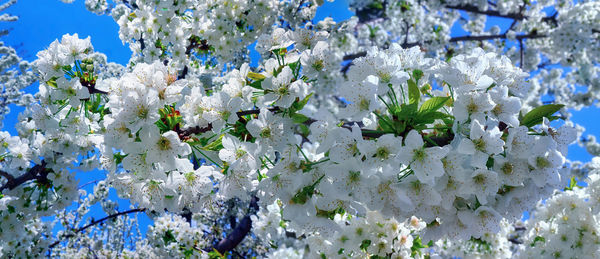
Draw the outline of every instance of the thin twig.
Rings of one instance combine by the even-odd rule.
[[[499,34],[495,35],[485,35],[471,36],[473,35],[454,37],[449,40],[450,42],[471,41],[479,41],[497,39],[506,39],[508,38],[506,34]],[[531,34],[518,35],[515,37],[517,40],[542,38],[547,37],[547,35],[534,33],[529,33]]]
[[[115,218],[119,216],[128,214],[132,213],[143,212],[147,209],[143,208],[135,208],[137,209],[133,209],[125,211],[124,211],[106,216],[98,220],[92,220],[92,222],[87,225],[84,226],[77,229],[72,233],[68,234],[64,236],[60,239],[56,241],[48,246],[50,249],[54,247],[60,243],[64,239],[70,238],[83,231],[93,226],[101,223],[109,219]]]
[[[523,40],[519,38],[520,58],[519,68],[523,68],[524,54]]]

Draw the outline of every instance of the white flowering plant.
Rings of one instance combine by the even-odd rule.
[[[26,76],[35,75],[40,87],[15,124],[19,136],[0,131],[0,218],[0,256],[13,257],[64,256],[215,258],[262,256],[268,258],[425,258],[448,256],[488,256],[532,256],[547,253],[545,247],[528,251],[521,247],[510,250],[508,236],[524,212],[535,208],[542,199],[551,204],[574,192],[575,175],[583,179],[592,165],[581,165],[567,160],[568,146],[578,140],[582,130],[570,120],[571,109],[594,104],[598,80],[593,52],[597,47],[596,17],[600,7],[595,3],[430,1],[358,1],[350,3],[357,16],[338,23],[328,18],[315,24],[311,21],[322,1],[255,0],[251,1],[133,1],[86,1],[86,8],[99,15],[110,14],[119,25],[119,38],[130,46],[133,55],[126,66],[107,62],[107,56],[94,51],[91,41],[69,33],[38,54]],[[79,189],[77,175],[95,169],[105,170],[106,176],[89,195]],[[537,223],[528,223],[525,238],[531,239],[533,228],[540,232],[531,243],[556,239],[544,235],[568,229],[557,223],[543,233]],[[130,214],[144,212],[154,220],[144,240],[135,235],[137,220]],[[485,16],[507,17],[514,21],[503,34],[496,27],[484,32]],[[458,9],[474,15],[461,24],[470,35],[450,37],[450,29],[459,19]],[[86,222],[81,217],[99,202],[107,217]],[[119,211],[107,195],[110,188],[133,206]],[[544,61],[574,67],[566,76],[545,68]],[[252,67],[247,50],[255,41],[260,60]],[[586,94],[565,90],[577,85],[588,86]],[[542,9],[554,5],[557,14],[544,17]],[[591,26],[590,31],[573,34],[572,27]],[[116,229],[130,234],[104,238]],[[517,41],[519,49],[505,47],[506,41]],[[59,223],[65,229],[54,235],[51,229]],[[55,222],[41,219],[57,213]],[[549,96],[556,99],[550,104],[541,101]],[[574,21],[565,17],[585,13]],[[568,184],[567,194],[556,194]],[[78,205],[75,213],[69,207],[74,201]]]

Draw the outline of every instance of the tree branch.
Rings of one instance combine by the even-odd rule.
[[[42,164],[36,165],[30,169],[24,174],[16,178],[4,171],[0,171],[0,175],[4,176],[7,180],[7,183],[0,187],[0,193],[6,189],[11,190],[28,181],[33,180],[37,180],[42,182],[48,180],[47,177],[49,171],[45,170],[46,162],[42,160]]]
[[[250,202],[249,208],[249,212],[244,216],[240,222],[234,229],[227,237],[218,242],[213,248],[222,254],[232,250],[245,238],[250,231],[252,226],[251,215],[255,214],[259,208],[257,203],[259,199],[255,196],[253,196]]]
[[[104,222],[104,221],[124,215],[132,213],[143,212],[147,209],[144,208],[135,208],[137,209],[133,209],[125,211],[124,211],[106,216],[98,220],[92,220],[92,222],[87,225],[86,225],[75,230],[74,233],[68,234],[62,237],[62,239],[66,239],[72,237],[81,232],[93,226]],[[49,245],[50,249],[54,247],[59,244],[62,240],[60,239]]]
[[[193,134],[205,133],[212,129],[212,125],[210,123],[207,127],[201,128],[197,126],[182,130],[175,130],[178,132],[180,139],[185,139],[189,137]],[[372,130],[365,129],[361,129],[361,133],[363,137],[370,138],[378,138],[386,134],[391,134],[391,132],[384,132]],[[446,137],[447,136],[434,136],[428,138],[439,146],[443,146],[449,143],[453,138],[453,136]],[[260,110],[255,109],[253,110],[248,110],[242,111],[235,113],[240,117],[245,115],[256,114],[260,114]],[[359,122],[347,122],[340,126],[341,127],[352,131],[352,125]],[[309,125],[317,121],[317,120],[310,118],[304,122],[305,125]],[[282,110],[276,106],[268,109],[271,112],[276,112]],[[433,143],[427,142],[424,144],[428,147],[434,146]]]
[[[255,109],[253,110],[249,110],[241,111],[236,113],[238,117],[245,116],[245,115],[258,114],[260,113],[260,111],[259,109]],[[274,112],[280,111],[280,108],[276,106],[275,107],[269,108],[268,109],[269,111]]]
[[[477,6],[466,4],[468,5],[450,5],[444,6],[449,9],[460,10],[469,12],[474,13],[486,15],[512,19],[518,20],[522,20],[526,18],[528,18],[527,17],[520,13],[514,13],[502,14],[498,11],[494,10],[487,9],[489,10],[480,10]]]
[[[178,129],[178,128],[173,131],[176,131],[179,135],[180,139],[185,139],[183,138],[189,137],[194,134],[199,134],[207,132],[211,130],[212,130],[212,124],[210,124],[206,127],[202,128],[198,126],[188,128],[184,129]],[[240,111],[235,114],[239,117],[241,117],[247,115],[257,114],[261,113],[259,109],[255,109],[251,110],[248,110]],[[280,111],[280,107],[271,107],[273,108],[268,108],[269,111],[274,112]]]
[[[367,56],[367,52],[366,51],[362,51],[357,53],[344,55],[342,59],[344,60],[342,61],[353,60],[357,58]],[[410,43],[404,43],[400,44],[402,48],[409,48],[420,45],[421,44],[417,42],[414,42]]]
[[[475,41],[480,41],[496,39],[508,39],[506,33],[501,34],[491,35],[475,35],[477,36],[470,35],[454,37],[449,40],[449,42]],[[529,39],[542,38],[547,37],[547,35],[534,33],[529,33],[531,34],[518,35],[514,38],[521,42],[525,39]],[[357,58],[366,56],[368,52],[364,51],[360,52],[343,56],[343,61],[353,60]],[[343,66],[341,70],[342,73],[346,73],[353,64],[349,62]],[[401,45],[404,48],[408,48],[420,45],[420,43],[406,43]],[[511,27],[513,27],[515,23],[511,24]],[[592,30],[594,32],[600,32],[600,31]]]
[[[349,60],[353,60],[353,59],[366,56],[367,52],[365,51],[361,51],[363,52],[359,52],[354,54],[350,54],[343,56],[343,60],[345,61]]]
[[[495,35],[482,35],[474,36],[470,35],[464,36],[454,37],[449,40],[449,42],[471,41],[481,41],[495,39],[507,39],[507,35],[505,34],[499,34]],[[534,33],[529,33],[531,34],[517,35],[515,38],[518,40],[529,39],[542,38],[547,37],[547,35]]]
[[[523,68],[524,56],[523,40],[522,39],[518,39],[519,43],[520,59],[519,68]]]
[[[8,182],[9,183],[14,182],[15,178],[13,176],[6,172],[0,170],[0,176],[2,176],[6,178]]]

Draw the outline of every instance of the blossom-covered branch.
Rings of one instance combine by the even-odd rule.
[[[76,229],[71,232],[73,233],[69,233],[61,237],[61,239],[54,242],[49,245],[48,248],[52,249],[65,239],[66,239],[70,238],[84,231],[89,228],[93,227],[98,224],[101,224],[106,221],[120,216],[129,214],[134,213],[143,212],[147,209],[143,208],[134,208],[136,209],[132,209],[116,213],[109,215],[106,216],[97,220],[96,219],[92,219],[90,223],[86,225]]]

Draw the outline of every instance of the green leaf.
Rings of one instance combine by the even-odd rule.
[[[399,119],[402,120],[407,120],[413,118],[417,113],[418,109],[417,104],[413,103],[408,105],[404,104],[400,105],[400,107],[397,107],[393,114]]]
[[[411,79],[410,79],[407,81],[408,85],[408,91],[409,103],[412,104],[418,104],[418,103],[420,99],[420,92],[416,82]]]
[[[290,109],[290,113],[294,113],[297,111],[301,110],[308,102],[310,98],[315,93],[311,93],[303,99],[301,100],[297,99],[291,106],[289,109]]]
[[[217,139],[214,141],[203,147],[202,148],[203,150],[218,151],[222,149],[223,147],[222,143],[222,139],[224,135],[225,134],[221,134],[218,139]]]
[[[226,258],[225,255],[221,254],[219,251],[214,248],[212,249],[214,250],[208,253],[209,259],[224,259]]]
[[[121,163],[124,158],[128,156],[128,154],[122,155],[124,154],[119,153],[115,153],[114,152],[113,157],[115,161],[115,164],[118,165]]]
[[[533,127],[534,126],[542,123],[544,117],[548,118],[549,120],[553,120],[559,118],[558,116],[551,116],[565,106],[561,104],[549,104],[541,106],[535,108],[523,116],[521,120],[521,125],[529,127]]]
[[[418,82],[423,76],[423,72],[421,70],[417,69],[413,70],[413,77],[417,83],[418,83]]]
[[[572,177],[571,178],[568,186],[564,188],[564,191],[571,190],[572,190],[576,187],[578,186],[577,181],[574,176]]]
[[[297,77],[297,71],[299,71],[300,67],[300,61],[296,61],[296,62],[288,64],[288,65],[293,72],[294,72],[294,76]]]
[[[250,86],[256,89],[263,90],[262,87],[261,82],[263,81],[261,80],[259,81],[255,81],[249,84],[249,86]]]
[[[495,160],[494,159],[492,156],[490,156],[487,161],[486,163],[486,167],[491,169],[494,165]]]
[[[366,249],[370,246],[372,241],[367,239],[366,239],[362,241],[360,247],[361,250],[366,251]]]
[[[414,124],[418,125],[421,124],[430,124],[434,123],[436,119],[444,119],[450,117],[450,115],[440,112],[435,111],[432,111],[428,112],[420,112],[414,119]]]
[[[316,187],[320,182],[324,176],[325,175],[323,175],[312,184],[307,186],[305,186],[301,189],[294,195],[290,201],[290,203],[295,204],[305,204],[312,196],[315,192]]]
[[[293,113],[291,117],[294,123],[295,123],[301,124],[310,119],[308,117],[302,114],[298,113]]]
[[[411,256],[416,257],[417,254],[421,255],[421,249],[429,247],[426,245],[428,244],[423,244],[421,239],[420,236],[416,236],[413,241],[413,245],[411,248]]]
[[[378,113],[374,112],[374,113],[378,118],[378,125],[383,131],[388,132],[394,132],[392,121],[387,116],[383,115],[379,115]]]
[[[300,124],[299,127],[301,135],[306,137],[310,134],[310,130],[309,127],[303,124]]]
[[[369,8],[378,9],[380,10],[384,8],[382,3],[378,1],[375,1],[368,5]]]
[[[330,211],[325,210],[321,210],[317,208],[317,211],[316,216],[320,217],[324,217],[330,219],[330,220],[334,220],[336,214],[344,214],[345,212],[345,210],[343,208],[339,207],[338,208]]]
[[[54,77],[52,78],[46,82],[46,85],[50,86],[54,88],[57,88],[56,77]]]
[[[259,73],[251,72],[250,71],[247,75],[247,77],[253,80],[260,81],[260,80],[264,80],[266,77],[263,75]]]
[[[535,246],[535,245],[538,241],[543,243],[544,241],[545,243],[545,238],[541,236],[536,236],[533,241],[530,245],[531,247]]]
[[[160,119],[154,124],[156,124],[160,131],[160,133],[163,133],[168,131],[171,129]]]
[[[451,98],[449,97],[432,97],[423,103],[419,109],[419,112],[423,112],[436,111],[444,106],[446,102]]]

